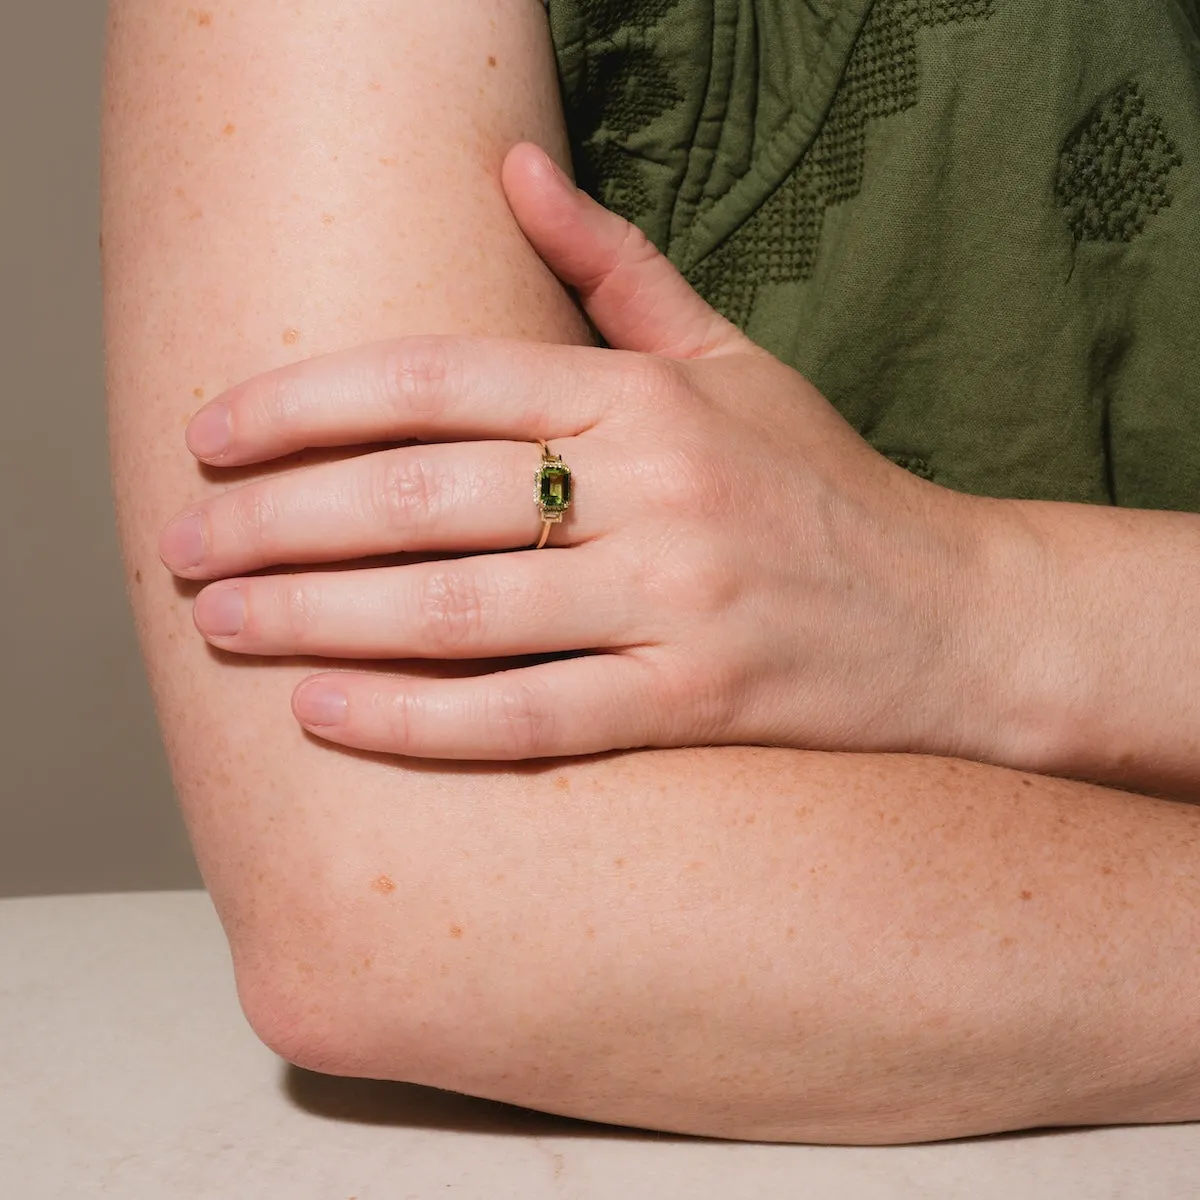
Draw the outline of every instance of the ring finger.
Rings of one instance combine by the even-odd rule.
[[[177,575],[195,579],[216,578],[275,565],[331,562],[405,551],[484,551],[533,545],[542,531],[542,517],[535,501],[534,480],[542,455],[536,442],[493,442],[421,444],[365,454],[338,462],[316,465],[235,488],[178,515],[162,532],[158,550],[166,566]],[[551,545],[588,542],[611,526],[611,517],[588,491],[579,505],[572,503],[560,528],[551,532]],[[550,444],[551,453],[561,454],[572,471],[573,491],[576,479],[611,479],[611,467],[600,465],[596,440],[565,439]]]

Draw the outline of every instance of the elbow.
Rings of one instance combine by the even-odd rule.
[[[251,941],[231,942],[237,996],[247,1022],[260,1041],[280,1058],[298,1067],[323,1074],[397,1080],[438,1086],[452,1024],[445,998],[430,986],[430,977],[412,957],[399,954],[394,946],[372,954],[354,938],[337,936],[335,923],[306,921],[302,924],[288,922],[259,932]]]

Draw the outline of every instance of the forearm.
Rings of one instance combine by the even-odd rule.
[[[1029,770],[1083,779],[1154,794],[1200,801],[1200,515],[1029,501],[982,501],[989,531],[988,570],[979,578],[986,594],[975,614],[983,669],[976,674],[975,711],[985,714],[980,758]]]
[[[358,814],[362,852],[330,882],[324,923],[305,962],[276,963],[268,1024],[280,1051],[314,1069],[414,1081],[590,1119],[739,1138],[867,1143],[940,1138],[1037,1125],[1200,1118],[1200,955],[1200,810],[953,760],[727,748],[616,756],[491,782],[475,804],[406,805],[404,838],[388,812]],[[396,885],[386,895],[367,886],[367,864]]]

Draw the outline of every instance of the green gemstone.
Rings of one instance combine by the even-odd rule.
[[[538,503],[545,514],[566,512],[571,500],[571,472],[565,465],[550,464],[540,467],[538,473]]]

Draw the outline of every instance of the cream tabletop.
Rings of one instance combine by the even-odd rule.
[[[433,1198],[635,1200],[831,1197],[835,1200],[901,1200],[933,1198],[1095,1200],[1200,1198],[1200,1125],[1049,1132],[918,1146],[857,1148],[747,1144],[644,1134],[555,1118],[416,1086],[326,1078],[288,1067],[258,1043],[239,1012],[222,934],[203,892],[0,900],[0,1198],[86,1200],[91,1197],[286,1200],[429,1200]]]

